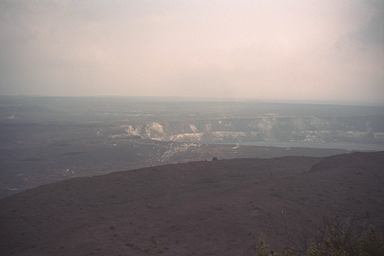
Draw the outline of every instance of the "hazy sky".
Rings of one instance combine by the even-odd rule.
[[[0,0],[0,94],[69,95],[77,96],[88,95],[171,96],[200,97],[250,98],[265,100],[307,100],[355,103],[384,104],[384,0],[179,0]]]

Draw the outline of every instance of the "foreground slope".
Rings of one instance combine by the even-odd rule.
[[[371,153],[355,153],[325,158],[289,157],[270,159],[240,159],[170,165],[161,166],[86,178],[77,178],[36,188],[4,199],[0,201],[0,250],[3,255],[252,255],[252,250],[259,236],[263,236],[274,246],[300,246],[303,238],[313,235],[324,216],[369,216],[369,220],[378,230],[384,231],[384,152]]]

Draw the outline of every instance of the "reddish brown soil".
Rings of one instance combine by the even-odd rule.
[[[309,237],[315,233],[324,216],[369,216],[369,221],[380,230],[384,230],[384,152],[371,153],[356,153],[325,158],[291,157],[268,159],[240,159],[168,165],[85,178],[78,178],[39,187],[0,200],[0,255],[203,255],[253,255],[252,250],[260,235],[278,249],[284,246],[299,246],[304,237]]]

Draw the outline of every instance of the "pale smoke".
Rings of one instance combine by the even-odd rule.
[[[128,125],[128,126],[125,130],[129,137],[130,136],[137,137],[135,136],[141,137],[141,135],[139,129],[136,128],[130,125]]]
[[[154,140],[163,140],[166,138],[166,134],[164,128],[160,123],[156,122],[152,122],[151,124],[146,125],[145,130],[147,138],[148,137]]]
[[[199,131],[197,127],[193,124],[190,124],[189,126],[192,132],[194,133],[198,133]]]

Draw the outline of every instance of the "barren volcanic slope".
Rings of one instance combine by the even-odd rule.
[[[287,245],[299,246],[301,237],[313,234],[322,217],[338,215],[343,217],[368,214],[370,222],[379,230],[384,231],[384,152],[371,153],[355,153],[325,158],[289,157],[270,159],[241,159],[168,165],[85,178],[77,178],[43,186],[11,196],[0,201],[0,255],[253,255],[252,250],[260,234],[274,246],[281,247]]]

